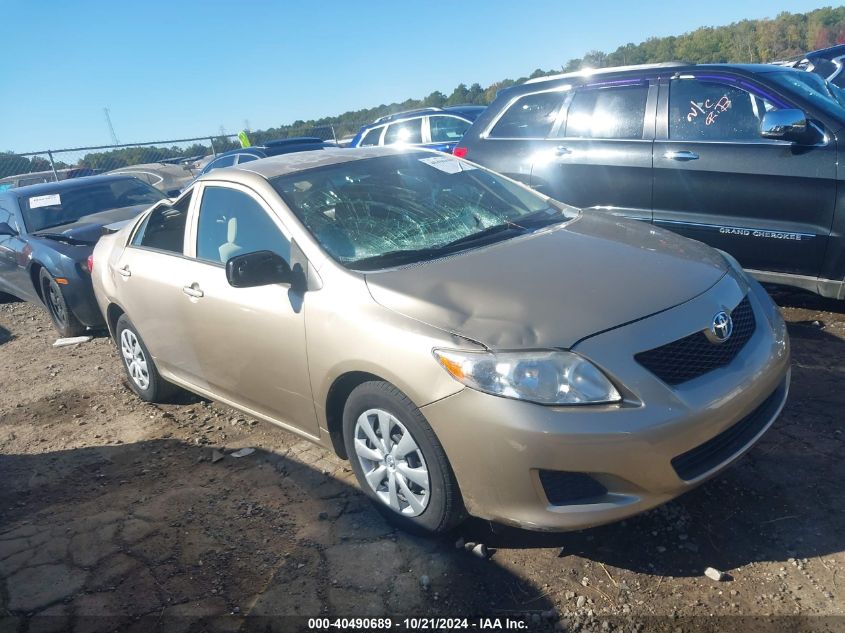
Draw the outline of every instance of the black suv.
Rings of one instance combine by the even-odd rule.
[[[802,287],[828,297],[845,298],[845,187],[838,186],[845,173],[839,166],[838,150],[845,150],[845,93],[815,74],[774,65],[695,65],[669,63],[542,77],[502,91],[467,132],[453,153],[522,181],[552,197],[576,206],[645,220],[729,252],[760,280]]]

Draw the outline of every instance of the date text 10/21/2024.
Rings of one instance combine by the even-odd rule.
[[[528,624],[525,620],[514,618],[483,617],[479,618],[412,617],[395,620],[391,618],[308,618],[308,631],[339,630],[365,630],[369,631],[386,630],[415,631],[452,629],[459,630],[527,630]]]

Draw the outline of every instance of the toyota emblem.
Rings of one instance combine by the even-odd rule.
[[[733,330],[733,322],[730,315],[724,311],[719,311],[713,318],[710,330],[713,342],[722,343],[728,340],[732,334]]]

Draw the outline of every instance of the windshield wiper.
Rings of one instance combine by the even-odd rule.
[[[35,232],[33,235],[53,240],[66,242],[75,245],[84,245],[91,244],[91,242],[87,240],[82,240],[62,233],[42,232]]]
[[[464,236],[436,247],[437,250],[450,250],[457,246],[465,245],[471,243],[482,240],[495,235],[513,231],[521,233],[525,232],[527,228],[510,221],[504,222],[506,223],[490,226],[478,232]]]

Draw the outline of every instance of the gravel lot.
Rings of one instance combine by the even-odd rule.
[[[0,306],[0,631],[254,630],[257,616],[301,615],[508,616],[526,618],[531,629],[552,628],[611,630],[727,630],[755,625],[777,631],[800,624],[841,631],[845,617],[788,619],[776,616],[845,616],[845,509],[843,444],[845,304],[780,290],[775,295],[789,324],[793,345],[793,383],[788,405],[773,429],[737,466],[693,492],[661,508],[621,523],[578,533],[543,536],[471,521],[445,539],[429,540],[394,531],[383,522],[360,493],[347,464],[285,432],[217,404],[189,396],[172,405],[145,405],[128,390],[113,345],[102,336],[80,346],[53,349],[55,335],[43,310],[17,301]],[[455,544],[458,539],[490,548],[486,560]],[[703,575],[708,566],[725,572],[729,578],[718,582]],[[282,630],[292,622],[270,618],[262,626]],[[255,453],[236,459],[231,450],[254,447]],[[726,622],[723,615],[758,617]]]

